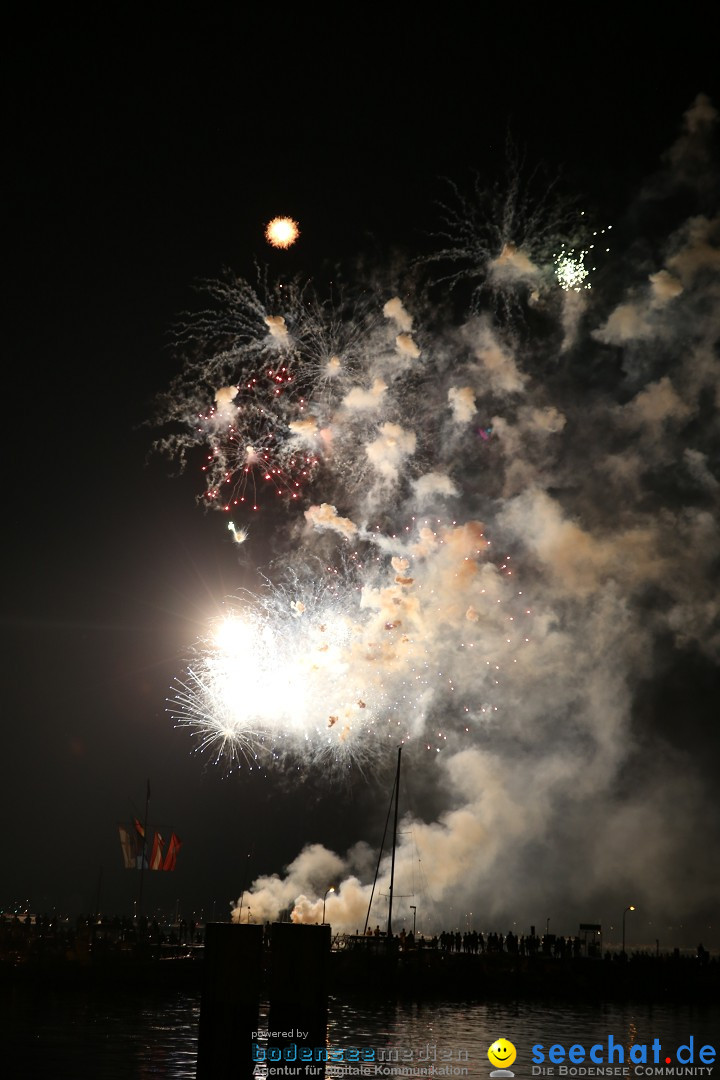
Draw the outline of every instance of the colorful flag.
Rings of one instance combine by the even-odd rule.
[[[164,842],[161,834],[156,831],[154,835],[152,850],[149,867],[152,870],[159,870],[163,868],[163,852]]]
[[[123,825],[118,825],[121,846],[123,855],[125,869],[135,869],[137,864],[137,849],[135,837],[129,829]]]
[[[175,833],[173,832],[170,839],[166,856],[162,868],[164,870],[170,871],[176,868],[177,855],[182,845]]]
[[[144,827],[137,818],[134,818],[134,826],[137,833],[143,841],[145,837],[145,831]]]

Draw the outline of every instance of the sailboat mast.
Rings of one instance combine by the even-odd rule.
[[[398,746],[398,752],[397,769],[395,783],[395,802],[393,835],[391,865],[391,873],[389,895],[389,901],[387,931],[387,939],[389,942],[392,938],[392,914],[394,887],[394,877],[397,833],[401,758],[402,746]]]

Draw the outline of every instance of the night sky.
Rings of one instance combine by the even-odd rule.
[[[698,94],[720,108],[712,34],[684,9],[687,27],[603,25],[575,8],[567,18],[514,9],[503,16],[472,9],[463,16],[363,16],[353,10],[322,23],[313,12],[159,21],[123,17],[115,27],[57,13],[31,22],[16,13],[4,45],[5,379],[2,784],[5,831],[0,907],[68,911],[131,912],[138,877],[123,869],[116,823],[143,815],[147,779],[151,780],[150,822],[184,841],[176,872],[146,877],[146,907],[228,916],[230,902],[262,874],[279,874],[311,842],[343,854],[357,841],[379,844],[389,799],[388,770],[329,786],[320,772],[304,778],[241,769],[227,777],[174,726],[165,701],[192,645],[229,594],[258,585],[257,569],[296,542],[295,509],[262,511],[241,550],[233,544],[222,515],[202,512],[199,454],[184,474],[152,451],[158,400],[180,368],[170,332],[180,313],[198,304],[194,284],[230,269],[249,281],[261,263],[272,277],[345,278],[431,251],[448,179],[470,194],[477,177],[489,185],[505,176],[509,133],[529,168],[560,176],[559,189],[587,202],[602,222],[615,222],[629,256],[605,272],[605,340],[619,369],[625,361],[639,381],[615,402],[624,406],[663,371],[639,373],[645,360],[607,329],[612,309],[640,291],[624,276],[632,259],[641,283],[664,265],[661,238],[693,216],[718,214],[708,158],[667,164]],[[618,761],[601,795],[590,791],[581,810],[566,792],[565,817],[580,822],[554,845],[542,834],[525,859],[530,889],[514,864],[511,890],[493,910],[483,892],[434,907],[425,924],[430,932],[448,922],[506,931],[513,920],[574,932],[581,920],[617,926],[633,880],[602,832],[620,826],[607,809],[627,798],[639,769],[653,795],[633,818],[625,861],[656,868],[637,892],[658,902],[638,913],[638,941],[718,947],[718,757],[717,533],[703,546],[703,629],[693,627],[694,604],[650,633],[643,666],[633,679],[624,738],[633,752]],[[701,447],[706,495],[693,501],[717,521],[718,378],[708,371],[692,411],[673,430],[666,493],[658,478],[633,506],[678,512],[677,446]],[[604,387],[594,370],[571,384],[556,382],[576,430],[568,450],[582,475],[595,452],[599,410],[588,405],[586,440],[581,435],[583,386],[596,404]],[[288,252],[273,252],[262,238],[265,222],[282,212],[301,224],[302,239]],[[652,816],[664,786],[683,823],[667,848],[654,838]],[[579,849],[599,873],[595,891],[577,897],[562,876]],[[712,328],[712,300],[717,310],[717,262],[707,261],[696,316]],[[587,482],[562,504],[588,524],[603,497]],[[656,581],[633,598],[633,619],[645,604],[650,622],[672,603]],[[517,769],[532,743],[506,736],[509,790],[521,783]],[[430,781],[415,797],[426,822],[446,807]],[[684,168],[701,180],[668,189],[667,170]],[[496,514],[511,534],[516,523],[508,509]],[[628,428],[639,454],[653,452]],[[497,856],[492,881],[502,882],[502,859]]]

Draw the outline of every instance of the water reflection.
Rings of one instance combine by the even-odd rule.
[[[532,1046],[573,1045],[607,1044],[609,1035],[623,1047],[626,1062],[632,1045],[651,1044],[656,1037],[673,1051],[692,1034],[696,1045],[720,1045],[720,1006],[550,1004],[546,1002],[465,1002],[401,1003],[332,997],[329,1004],[326,1035],[320,1041],[333,1048],[366,1047],[385,1053],[385,1061],[422,1063],[465,1060],[468,1076],[485,1079],[489,1075],[488,1046],[501,1036],[513,1042],[518,1052],[513,1069],[518,1080],[532,1078]],[[150,995],[49,991],[26,987],[21,990],[4,988],[0,996],[0,1025],[3,1030],[2,1075],[10,1080],[90,1080],[148,1080],[160,1077],[170,1080],[195,1080],[200,999],[199,994]],[[262,1007],[258,1022],[268,1028],[269,1014]]]

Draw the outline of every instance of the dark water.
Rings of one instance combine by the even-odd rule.
[[[696,1064],[699,1047],[710,1044],[720,1051],[720,1005],[690,1007],[627,1004],[596,1006],[586,1004],[434,1002],[426,1005],[335,999],[330,1000],[326,1046],[371,1048],[391,1061],[380,1075],[427,1076],[430,1063],[456,1070],[448,1074],[484,1078],[489,1077],[488,1046],[500,1037],[511,1040],[518,1050],[513,1069],[518,1080],[531,1080],[533,1045],[540,1043],[547,1049],[551,1044],[607,1044],[610,1034],[628,1056],[630,1046],[660,1040],[663,1052],[672,1054],[693,1035]],[[65,991],[36,987],[4,988],[0,995],[0,1031],[2,1035],[1,1080],[137,1080],[158,1077],[187,1080],[195,1077],[200,997],[198,993],[164,993]],[[259,1027],[267,1023],[267,1012],[261,1012]],[[720,1078],[720,1064],[716,1063],[712,1074]],[[248,1076],[248,1070],[239,1067],[238,1076]],[[562,1076],[556,1065],[554,1077]]]

